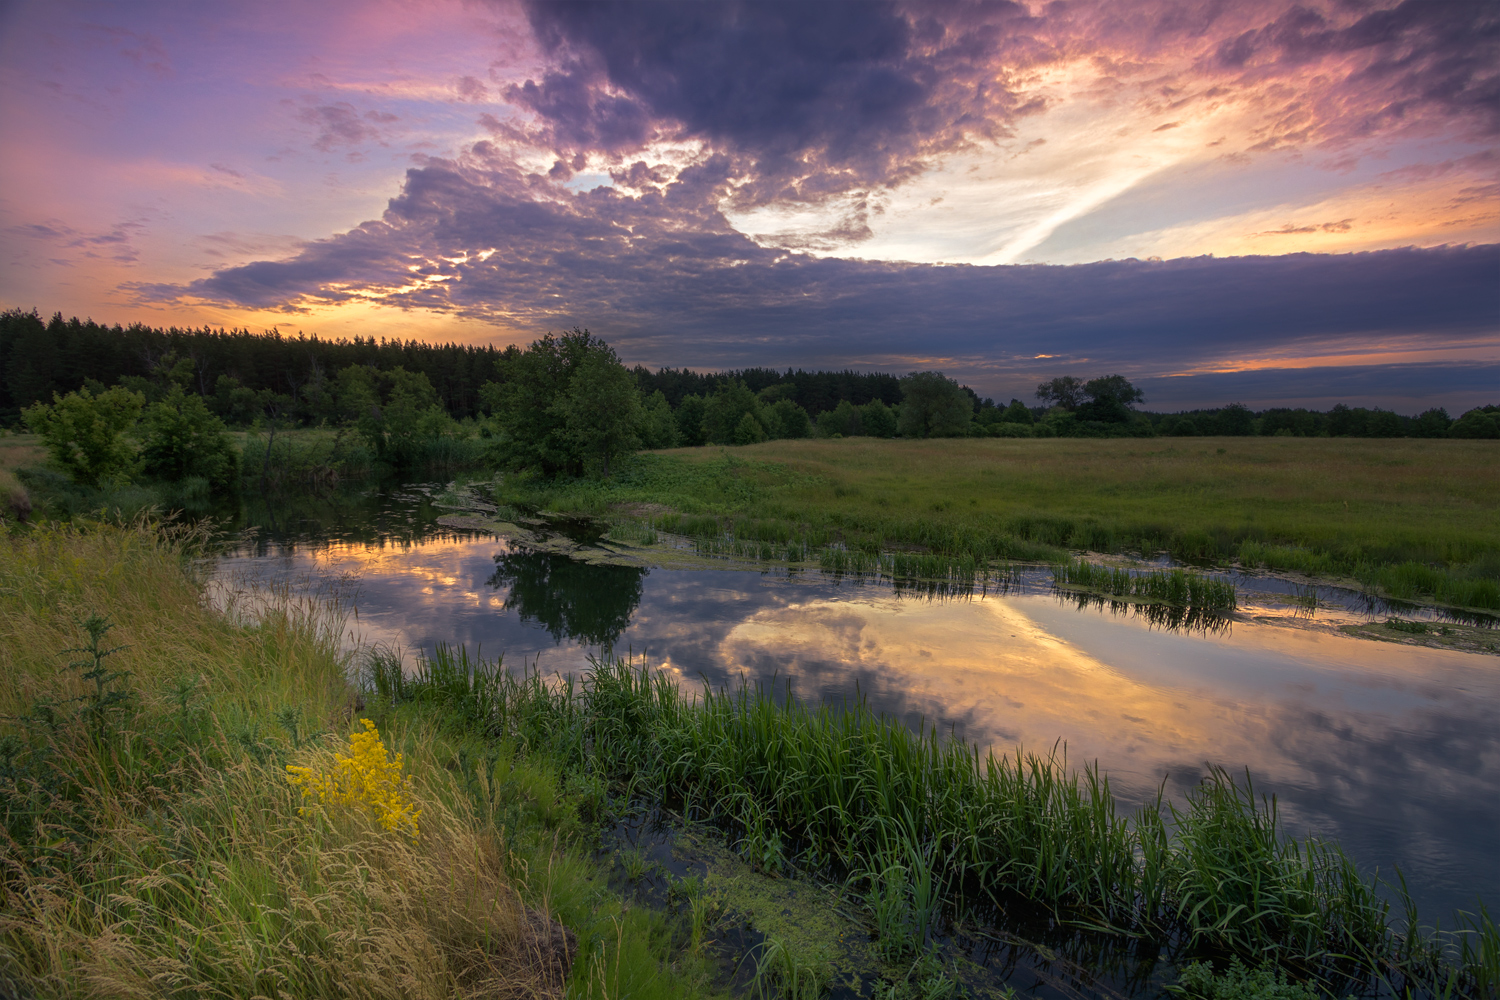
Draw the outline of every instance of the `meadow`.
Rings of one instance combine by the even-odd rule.
[[[1179,439],[1000,439],[882,440],[870,438],[782,440],[734,448],[709,447],[643,454],[608,481],[543,482],[512,477],[499,489],[498,499],[553,509],[583,511],[686,534],[819,547],[832,542],[852,550],[925,552],[986,562],[1009,559],[1063,561],[1071,552],[1172,556],[1191,565],[1267,569],[1347,582],[1387,596],[1484,609],[1500,609],[1500,451],[1492,441],[1239,437]]]

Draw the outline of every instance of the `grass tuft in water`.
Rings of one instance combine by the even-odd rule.
[[[1079,560],[1053,565],[1054,582],[1061,587],[1076,587],[1122,597],[1134,597],[1178,606],[1218,612],[1233,611],[1237,606],[1236,592],[1233,584],[1228,581],[1180,569],[1137,571],[1116,567],[1103,566]]]
[[[670,676],[606,657],[575,687],[480,670],[472,674],[495,691],[481,695],[450,687],[449,697],[494,706],[493,732],[598,769],[612,781],[671,802],[691,802],[695,815],[738,831],[745,849],[764,858],[770,828],[801,857],[815,854],[855,877],[883,951],[889,955],[918,953],[963,901],[1027,899],[1074,926],[1178,942],[1181,947],[1274,962],[1332,982],[1392,978],[1417,988],[1453,976],[1467,990],[1492,980],[1496,939],[1493,920],[1482,914],[1463,933],[1423,931],[1409,910],[1405,926],[1337,844],[1285,836],[1273,798],[1258,798],[1250,784],[1215,768],[1179,807],[1160,799],[1128,816],[1117,814],[1107,776],[1092,767],[1077,772],[1059,754],[982,755],[967,743],[942,741],[930,730],[913,732],[858,703],[839,709],[778,701],[759,688],[685,696]]]

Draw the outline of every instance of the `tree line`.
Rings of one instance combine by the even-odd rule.
[[[1257,413],[1240,404],[1168,415],[1139,410],[1145,395],[1122,375],[1054,378],[1037,386],[1035,406],[1016,399],[1000,405],[939,372],[885,373],[781,371],[762,367],[712,374],[680,369],[627,369],[606,343],[582,328],[504,349],[367,339],[333,340],[231,331],[108,327],[14,310],[0,314],[0,422],[26,424],[63,448],[86,482],[152,468],[159,478],[177,472],[223,483],[233,475],[221,441],[227,427],[260,427],[271,435],[295,426],[332,426],[356,432],[376,461],[399,471],[414,471],[435,454],[481,456],[491,465],[555,475],[606,474],[624,452],[706,444],[737,445],[790,438],[1001,436],[1005,437],[1209,435],[1500,437],[1500,406],[1475,409],[1454,420],[1440,408],[1410,418],[1383,410],[1336,406],[1327,412],[1282,408]],[[195,450],[215,457],[188,459]],[[83,471],[90,461],[104,472]]]
[[[185,377],[186,389],[204,398],[221,418],[243,424],[257,392],[285,398],[288,417],[313,424],[330,416],[328,392],[338,373],[352,365],[382,372],[399,368],[425,376],[445,411],[458,420],[481,414],[479,390],[486,382],[495,380],[508,352],[494,347],[364,338],[340,339],[284,335],[277,331],[255,334],[246,330],[155,328],[138,324],[109,326],[55,315],[47,322],[36,311],[0,311],[0,426],[16,426],[23,408],[91,384],[120,385],[145,393],[173,369]]]

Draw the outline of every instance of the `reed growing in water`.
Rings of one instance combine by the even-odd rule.
[[[1500,987],[1500,933],[1488,915],[1474,916],[1456,937],[1421,930],[1410,906],[1399,923],[1379,890],[1333,842],[1287,838],[1280,826],[1274,800],[1258,800],[1250,786],[1217,769],[1178,806],[1159,798],[1129,816],[1118,815],[1106,775],[1091,767],[1077,772],[1055,755],[985,756],[963,742],[944,742],[931,730],[915,732],[875,715],[861,703],[837,709],[777,700],[761,689],[683,695],[674,678],[607,656],[581,681],[549,686],[536,676],[516,678],[459,650],[441,649],[415,678],[376,663],[372,682],[385,698],[436,703],[497,739],[608,777],[630,793],[663,797],[694,816],[729,827],[754,863],[771,868],[797,857],[860,884],[883,946],[894,956],[920,950],[943,916],[976,904],[1004,905],[1020,897],[1080,928],[1174,942],[1183,947],[1273,960],[1333,983],[1396,979],[1392,987],[1451,982],[1477,996]]]
[[[1178,569],[1144,571],[1098,565],[1081,560],[1074,560],[1053,566],[1054,581],[1060,587],[1074,587],[1120,597],[1128,597],[1215,612],[1233,611],[1237,606],[1235,586],[1228,581]]]

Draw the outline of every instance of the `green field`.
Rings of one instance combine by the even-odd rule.
[[[1061,559],[1067,550],[1152,555],[1162,552],[1198,565],[1241,565],[1357,582],[1388,596],[1488,609],[1500,608],[1500,449],[1493,441],[1243,438],[1119,439],[783,440],[736,448],[710,447],[644,454],[609,481],[579,480],[561,484],[511,480],[500,488],[499,499],[641,520],[688,534],[731,533],[738,539],[803,540],[814,546],[837,542],[849,548],[921,550],[986,559]]]

